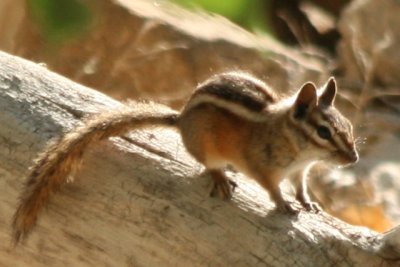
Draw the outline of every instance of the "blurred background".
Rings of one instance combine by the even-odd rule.
[[[0,29],[3,36],[0,41],[0,49],[34,61],[46,63],[49,68],[79,82],[105,92],[120,99],[140,97],[156,98],[171,103],[177,101],[179,105],[188,94],[186,89],[181,89],[181,78],[172,83],[174,90],[160,84],[147,83],[140,80],[132,69],[136,67],[143,69],[139,73],[147,73],[149,68],[156,73],[163,73],[164,66],[173,65],[176,70],[176,76],[188,76],[184,69],[195,69],[185,66],[186,62],[176,62],[179,55],[186,58],[185,52],[196,54],[197,50],[205,50],[205,47],[197,48],[181,30],[175,33],[163,29],[162,20],[190,32],[190,29],[199,29],[197,38],[202,39],[208,30],[214,39],[211,43],[207,65],[212,69],[206,73],[201,70],[192,74],[194,81],[182,85],[186,88],[216,72],[234,68],[249,69],[259,75],[266,73],[262,66],[258,66],[253,61],[260,58],[250,54],[257,50],[257,46],[264,46],[264,54],[283,47],[271,49],[272,44],[261,44],[244,39],[234,44],[242,50],[237,57],[249,57],[248,61],[228,58],[232,56],[232,48],[227,48],[237,33],[229,23],[218,22],[214,14],[218,14],[254,33],[274,39],[291,46],[306,47],[312,46],[320,48],[319,52],[334,55],[339,36],[336,26],[337,17],[343,7],[348,1],[244,0],[223,0],[219,1],[203,0],[140,1],[86,0],[5,0],[0,3]],[[169,3],[175,3],[195,13],[208,14],[214,23],[204,17],[199,16],[190,23],[190,14],[175,10]],[[313,59],[310,68],[320,68],[319,64],[333,64],[327,56],[321,63],[321,58]],[[150,17],[141,21],[135,20],[135,11]],[[165,14],[152,14],[160,18],[150,19],[152,11],[158,7]],[[157,67],[154,57],[162,57],[163,67]],[[175,12],[183,18],[181,23],[172,20],[177,18],[171,16]],[[271,81],[280,87],[288,87],[288,84]],[[200,59],[194,58],[195,64],[199,64]],[[222,50],[227,50],[226,56]]]
[[[314,170],[311,185],[314,196],[328,212],[354,224],[367,226],[382,232],[400,222],[400,120],[400,16],[400,2],[395,0],[238,0],[169,0],[1,0],[0,5],[0,50],[46,65],[48,69],[121,100],[130,99],[148,99],[158,101],[179,109],[195,87],[197,83],[216,73],[229,70],[245,70],[265,81],[283,95],[293,91],[309,79],[320,85],[332,74],[337,78],[340,88],[337,104],[353,122],[361,157],[360,163],[350,168],[332,170],[322,166]]]

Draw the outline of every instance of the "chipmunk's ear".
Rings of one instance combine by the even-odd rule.
[[[301,88],[296,99],[294,106],[294,111],[293,116],[297,119],[301,119],[305,117],[309,111],[310,110],[317,105],[317,90],[316,86],[312,83],[310,82],[306,82]]]
[[[324,86],[323,92],[319,99],[319,103],[322,105],[327,106],[329,106],[333,105],[337,91],[337,87],[335,78],[334,77],[330,77],[327,82]]]

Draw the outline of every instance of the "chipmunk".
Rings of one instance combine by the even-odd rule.
[[[305,83],[296,94],[290,97],[280,97],[263,82],[247,74],[234,72],[217,75],[200,84],[194,92],[180,113],[172,111],[166,114],[158,114],[150,112],[139,113],[128,106],[89,117],[84,123],[50,144],[38,158],[31,170],[13,220],[13,238],[16,243],[25,238],[36,223],[39,212],[49,200],[50,195],[58,189],[79,166],[84,153],[89,147],[109,137],[124,134],[129,130],[158,125],[177,128],[180,132],[184,144],[190,154],[206,168],[215,183],[211,195],[219,195],[225,199],[230,199],[236,184],[225,176],[223,169],[228,164],[255,180],[269,192],[270,196],[279,210],[297,212],[282,196],[279,186],[282,179],[288,176],[295,177],[296,198],[307,211],[318,210],[319,206],[311,201],[307,193],[306,175],[309,168],[315,161],[324,160],[343,165],[358,162],[358,154],[355,147],[351,123],[333,106],[337,89],[335,79],[331,77],[319,92],[312,82]]]

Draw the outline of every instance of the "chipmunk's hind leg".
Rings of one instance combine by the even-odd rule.
[[[210,194],[210,196],[214,197],[219,196],[222,200],[227,200],[231,199],[234,190],[237,186],[237,183],[228,178],[224,173],[222,169],[217,169],[215,170],[210,170],[208,171],[212,178],[214,183],[213,188]]]

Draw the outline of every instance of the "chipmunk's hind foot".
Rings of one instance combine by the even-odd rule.
[[[228,178],[223,172],[222,170],[211,170],[209,172],[213,180],[214,184],[213,188],[210,194],[211,197],[217,197],[217,196],[224,200],[228,200],[232,198],[233,193],[236,187],[238,186],[237,183]]]

